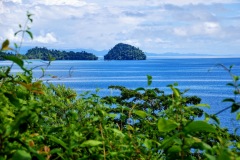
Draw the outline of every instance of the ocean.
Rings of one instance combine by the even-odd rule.
[[[118,94],[117,91],[108,89],[108,86],[113,85],[118,85],[133,89],[140,87],[156,88],[156,87],[170,94],[171,90],[166,86],[170,84],[178,83],[178,88],[182,91],[189,89],[184,95],[195,95],[201,98],[203,103],[209,104],[212,108],[208,109],[204,109],[208,114],[213,114],[229,106],[231,103],[222,102],[223,99],[228,98],[234,98],[233,89],[225,84],[232,82],[230,74],[218,65],[221,64],[227,67],[234,65],[232,72],[235,74],[240,75],[240,58],[199,58],[189,59],[150,59],[143,61],[106,61],[102,60],[94,61],[53,61],[49,67],[46,67],[46,62],[38,60],[32,60],[25,63],[28,68],[38,66],[40,67],[34,69],[34,78],[40,78],[42,74],[42,68],[45,68],[45,76],[40,79],[56,84],[63,84],[77,91],[78,94],[88,91],[96,94],[96,89],[99,89],[98,95],[102,96]],[[236,114],[232,114],[230,109],[218,115],[221,122],[221,126],[228,128],[232,133],[236,127],[240,127],[238,122],[236,120]],[[153,79],[152,85],[147,87],[147,75],[151,75]],[[7,61],[3,61],[0,65],[7,65],[11,63]],[[20,68],[14,67],[12,72],[19,72]]]

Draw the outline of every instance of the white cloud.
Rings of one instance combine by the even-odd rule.
[[[16,35],[18,36],[14,36],[15,33],[13,29],[9,28],[11,29],[9,29],[3,33],[3,38],[11,40],[9,41],[12,42],[20,42],[21,40],[21,36]]]
[[[179,27],[173,29],[173,31],[176,35],[181,36],[191,36],[200,35],[215,36],[219,36],[219,32],[220,33],[222,32],[220,24],[219,24],[215,22],[205,22],[201,23],[195,24],[191,26]]]
[[[3,0],[3,2],[7,2],[20,3],[18,4],[22,3],[22,0]]]
[[[47,34],[34,37],[34,41],[37,42],[46,44],[53,43],[57,42],[57,38],[55,37],[53,33],[47,33]]]
[[[170,43],[170,41],[167,41],[160,38],[147,38],[143,40],[145,41],[143,42],[148,43],[152,43],[159,44],[160,43],[161,44],[166,43]]]
[[[138,47],[142,46],[141,45],[141,42],[140,44],[139,40],[135,39],[129,39],[122,42],[125,43]]]
[[[237,0],[143,0],[145,1],[144,4],[147,5],[152,6],[165,5],[169,4],[178,6],[189,5],[194,5],[203,4],[207,5],[219,3],[220,4],[231,3],[240,2]],[[141,1],[142,3],[144,2],[142,1]],[[139,2],[134,2],[137,3]]]
[[[68,5],[70,6],[79,7],[83,6],[87,4],[85,1],[81,0],[42,0],[38,1],[33,1],[34,6],[35,5],[39,4],[48,5],[52,6],[50,5],[64,6]]]

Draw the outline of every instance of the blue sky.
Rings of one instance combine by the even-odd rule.
[[[210,54],[218,56],[235,54],[237,56],[240,52],[240,0],[0,0],[0,40],[2,41],[7,38],[14,42],[20,42],[20,36],[14,37],[14,32],[18,30],[18,24],[24,24],[27,10],[33,14],[33,22],[30,26],[34,36],[34,41],[26,38],[23,44],[27,46],[44,46],[50,48],[64,49],[69,48],[82,48],[100,50],[109,50],[116,44],[121,42],[133,45],[149,53],[163,53],[168,52],[187,53]]]

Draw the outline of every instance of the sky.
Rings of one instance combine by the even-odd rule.
[[[28,23],[34,37],[33,41],[25,35],[23,46],[35,46],[60,49],[73,49],[80,48],[100,50],[108,50],[114,47],[118,43],[124,43],[132,45],[139,48],[145,52],[159,54],[168,52],[179,53],[190,53],[220,55],[240,55],[240,0],[0,0],[0,42],[9,39],[12,43],[20,43],[21,39],[21,35],[14,36],[14,33],[19,30],[19,24],[24,25],[26,21],[26,15],[27,11],[33,14],[33,23]]]

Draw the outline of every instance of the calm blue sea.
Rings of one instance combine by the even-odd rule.
[[[75,90],[79,93],[86,91],[95,92],[97,88],[101,90],[97,93],[101,96],[118,94],[117,91],[109,90],[107,86],[114,85],[119,85],[134,89],[140,87],[147,87],[147,75],[151,75],[153,78],[153,84],[148,88],[158,88],[165,91],[167,93],[171,93],[170,89],[166,85],[171,84],[176,82],[179,84],[178,88],[182,91],[190,89],[185,95],[196,95],[202,99],[202,103],[206,103],[210,105],[211,109],[205,109],[208,113],[213,114],[224,108],[229,106],[231,104],[221,102],[225,98],[234,98],[233,93],[233,88],[226,86],[226,83],[231,82],[231,78],[228,72],[222,68],[217,66],[217,64],[222,64],[228,67],[234,64],[233,73],[240,75],[240,58],[209,58],[199,59],[195,59],[151,59],[144,61],[105,61],[101,60],[97,61],[54,61],[47,69],[45,65],[41,67],[46,69],[46,75],[43,79],[55,84],[63,84]],[[230,109],[218,115],[221,121],[221,125],[228,128],[232,131],[237,127],[239,127],[239,122],[236,121],[236,114],[231,114]],[[36,60],[26,65],[29,67],[44,65],[43,61]],[[39,67],[34,70],[34,76],[37,78],[41,76],[42,71]],[[3,66],[9,64],[9,62],[1,62]],[[56,76],[59,78],[48,78],[51,76]],[[15,68],[14,72],[20,71],[19,69]]]

